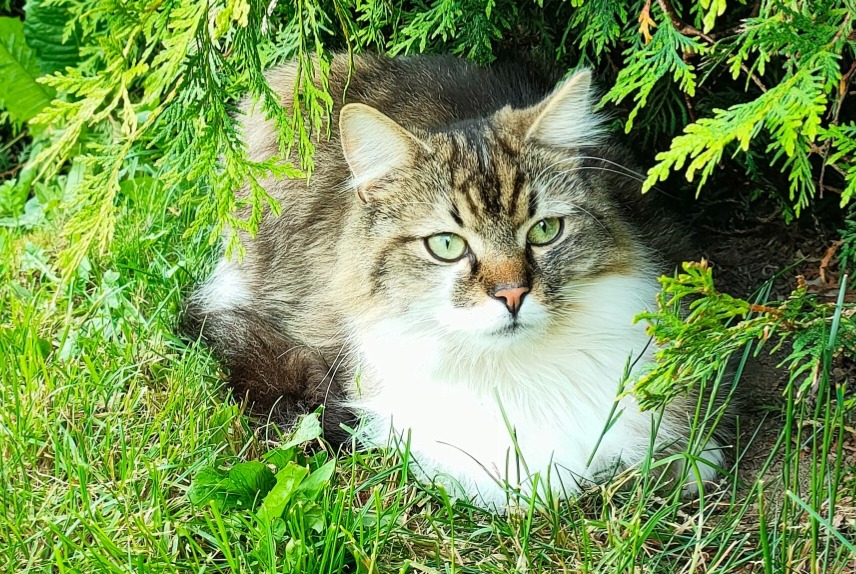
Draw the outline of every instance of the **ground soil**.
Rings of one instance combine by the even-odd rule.
[[[699,254],[711,261],[717,286],[721,291],[752,301],[762,284],[777,276],[769,300],[785,299],[803,280],[818,297],[834,302],[838,292],[839,271],[835,255],[835,242],[840,224],[840,215],[834,207],[822,213],[806,212],[798,221],[787,224],[773,201],[750,202],[733,199],[734,193],[723,194],[721,199],[714,196],[701,199],[692,207],[689,222],[694,231]],[[778,366],[788,354],[787,348],[771,356],[766,350],[749,361],[736,393],[736,410],[739,421],[739,442],[749,445],[738,466],[738,476],[745,490],[752,487],[783,428],[782,408],[788,377],[786,369]],[[771,503],[776,506],[784,494],[781,479],[781,456],[764,474]],[[833,374],[836,384],[850,380],[850,389],[856,381],[856,366],[851,358],[839,356]],[[851,459],[856,451],[856,434],[852,433],[847,441],[853,449],[847,456]],[[847,300],[852,300],[856,291],[850,289]]]

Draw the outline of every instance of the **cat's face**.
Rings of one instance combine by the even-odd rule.
[[[412,137],[379,155],[364,159],[364,165],[374,169],[392,154],[411,145],[399,167],[357,181],[357,190],[362,199],[359,231],[371,301],[375,316],[397,317],[413,328],[443,334],[463,334],[491,344],[516,341],[551,331],[551,327],[574,320],[578,291],[609,275],[633,273],[634,245],[628,228],[587,154],[566,146],[558,148],[532,136],[534,121],[523,112],[505,109],[492,118],[433,134],[405,135],[388,126],[392,133],[383,134],[383,141]],[[348,140],[344,137],[346,153],[357,180],[362,177],[359,166],[348,154]],[[582,132],[586,125],[579,123],[579,136],[592,137]],[[567,130],[557,135],[568,139]]]

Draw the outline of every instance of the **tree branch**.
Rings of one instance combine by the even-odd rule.
[[[680,33],[687,36],[700,37],[712,44],[716,41],[714,37],[699,30],[690,24],[683,22],[669,1],[670,0],[658,0],[658,3],[663,11],[669,18],[673,26]]]
[[[683,35],[693,37],[700,37],[713,46],[716,42],[716,37],[712,34],[708,34],[681,20],[679,16],[672,5],[669,0],[658,0],[658,4],[663,11],[669,18],[674,28]],[[751,71],[745,63],[741,63],[741,69],[753,82],[763,92],[767,92],[767,88],[756,74]]]

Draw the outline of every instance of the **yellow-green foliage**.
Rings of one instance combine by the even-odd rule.
[[[722,377],[733,376],[738,367],[734,359],[738,352],[755,348],[757,353],[766,344],[770,353],[789,340],[791,352],[783,364],[788,366],[791,382],[801,395],[816,382],[821,372],[829,372],[831,361],[837,355],[856,356],[856,324],[853,304],[845,305],[844,296],[847,286],[847,275],[843,276],[837,303],[823,301],[808,293],[805,285],[800,286],[786,300],[762,304],[750,302],[718,291],[714,286],[712,271],[706,262],[685,263],[683,272],[671,277],[661,277],[663,289],[658,298],[658,310],[641,314],[637,319],[647,321],[654,341],[662,346],[657,352],[657,364],[637,381],[634,392],[644,407],[652,407],[668,401],[691,387]]]
[[[66,271],[73,270],[87,252],[107,249],[114,226],[114,204],[135,162],[157,164],[161,181],[201,208],[191,230],[254,229],[269,198],[256,181],[270,171],[281,177],[302,177],[310,172],[314,138],[326,136],[331,99],[323,87],[329,51],[372,50],[394,54],[433,51],[451,52],[486,64],[499,57],[521,57],[554,62],[564,71],[581,64],[595,67],[608,89],[602,105],[618,105],[628,138],[647,144],[649,169],[645,189],[678,171],[700,188],[717,176],[717,165],[735,161],[756,185],[752,192],[785,190],[781,200],[798,215],[822,189],[837,193],[844,205],[856,194],[856,107],[851,96],[856,40],[853,0],[763,0],[753,4],[737,0],[573,0],[561,3],[521,3],[510,0],[434,0],[428,3],[379,0],[296,0],[289,2],[262,0],[30,0],[0,22],[11,31],[0,54],[0,101],[9,135],[24,121],[34,139],[24,177],[0,187],[0,204],[20,206],[35,181],[46,181],[76,165],[82,175],[66,204],[72,214],[64,229],[69,242],[62,258]],[[257,99],[281,129],[281,157],[262,164],[248,161],[232,112],[243,93]],[[270,95],[262,73],[270,64],[296,58],[303,64],[301,88],[291,95],[299,100],[294,112],[284,111]],[[237,202],[231,191],[248,182],[252,190],[248,220],[234,217]],[[23,70],[42,75],[37,85]],[[0,217],[18,216],[10,207]],[[320,66],[309,65],[315,55]]]

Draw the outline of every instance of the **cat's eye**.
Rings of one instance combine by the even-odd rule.
[[[444,262],[453,262],[459,260],[467,253],[468,247],[466,242],[461,236],[451,233],[440,233],[425,238],[425,245],[429,252],[437,259]]]
[[[563,229],[563,219],[555,217],[549,217],[541,220],[535,223],[530,229],[527,234],[527,240],[531,245],[540,246],[548,245],[556,240],[560,235]]]

